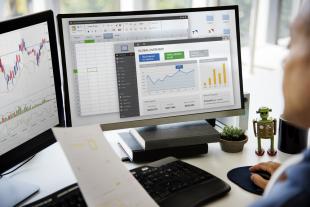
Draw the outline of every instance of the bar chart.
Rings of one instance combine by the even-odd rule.
[[[202,60],[200,61],[201,77],[201,84],[203,89],[225,88],[226,88],[230,86],[231,78],[230,72],[228,66],[227,58],[215,58],[213,59],[208,59]]]

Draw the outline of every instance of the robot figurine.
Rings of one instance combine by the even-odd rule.
[[[261,107],[256,113],[260,113],[261,120],[253,120],[253,126],[255,137],[257,137],[258,141],[258,149],[255,151],[258,156],[262,156],[265,152],[263,148],[262,150],[261,143],[261,139],[270,139],[271,141],[271,146],[269,150],[267,151],[268,155],[273,156],[275,156],[277,152],[274,148],[274,135],[276,135],[276,129],[277,123],[276,119],[271,119],[273,118],[269,117],[269,112],[273,111],[267,107]]]

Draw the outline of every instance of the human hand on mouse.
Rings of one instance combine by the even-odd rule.
[[[269,173],[272,176],[275,171],[279,168],[281,164],[276,162],[268,161],[270,162],[263,162],[255,165],[249,168],[252,173],[253,173],[251,176],[251,180],[259,187],[263,189],[265,189],[268,183],[268,180],[265,179],[260,176],[260,175],[254,173],[257,171],[265,171]]]

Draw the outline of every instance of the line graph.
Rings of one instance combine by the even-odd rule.
[[[11,120],[21,115],[38,107],[55,99],[44,99],[38,103],[32,104],[33,105],[28,104],[21,106],[17,106],[16,110],[12,112],[10,112],[6,115],[2,115],[0,122],[0,124],[2,124]]]
[[[6,89],[8,92],[10,89],[10,84],[14,85],[16,79],[22,71],[23,69],[27,67],[26,64],[23,64],[23,59],[28,57],[29,58],[33,58],[33,60],[29,60],[35,63],[32,67],[33,69],[34,65],[39,66],[42,53],[42,50],[44,46],[44,45],[49,42],[44,38],[42,38],[41,42],[36,45],[34,45],[27,47],[24,39],[21,39],[20,43],[18,45],[18,50],[14,52],[9,53],[0,57],[0,72],[4,75],[2,76],[6,84]],[[3,60],[5,56],[8,56],[8,59],[11,58],[11,65],[8,64],[6,65],[4,60]],[[12,62],[12,55],[13,55],[14,59]],[[0,91],[4,91],[5,89],[1,89]],[[16,53],[16,54],[12,54],[12,53]]]
[[[141,87],[143,91],[144,95],[153,95],[165,93],[169,93],[180,92],[186,90],[192,90],[197,86],[196,82],[196,78],[197,74],[196,75],[197,66],[196,62],[186,62],[184,63],[169,63],[153,64],[146,65],[141,68]]]
[[[183,70],[179,70],[174,73],[174,74],[165,76],[161,79],[159,78],[154,81],[149,75],[146,76],[148,89],[150,91],[169,90],[173,89],[188,88],[195,87],[195,76],[194,70],[191,70],[187,72],[181,71]]]
[[[48,126],[56,126],[58,118],[58,113],[56,105],[56,100],[49,97],[45,97],[47,101],[43,101],[34,107],[32,105],[31,110],[27,110],[22,113],[20,113],[16,116],[10,118],[10,119],[6,120],[0,124],[0,143],[4,143],[0,145],[0,154],[4,153],[17,145],[26,141],[30,138],[39,134],[45,131]],[[23,111],[23,108],[17,110]],[[29,106],[25,108],[31,108]]]

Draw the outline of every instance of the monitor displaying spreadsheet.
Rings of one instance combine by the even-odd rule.
[[[75,14],[58,15],[64,68],[67,118],[72,126],[76,126],[94,123],[110,124],[133,123],[141,123],[138,125],[169,123],[174,121],[193,120],[221,116],[220,112],[225,112],[222,116],[227,115],[243,108],[243,95],[237,6],[175,10],[151,11],[119,13]]]

